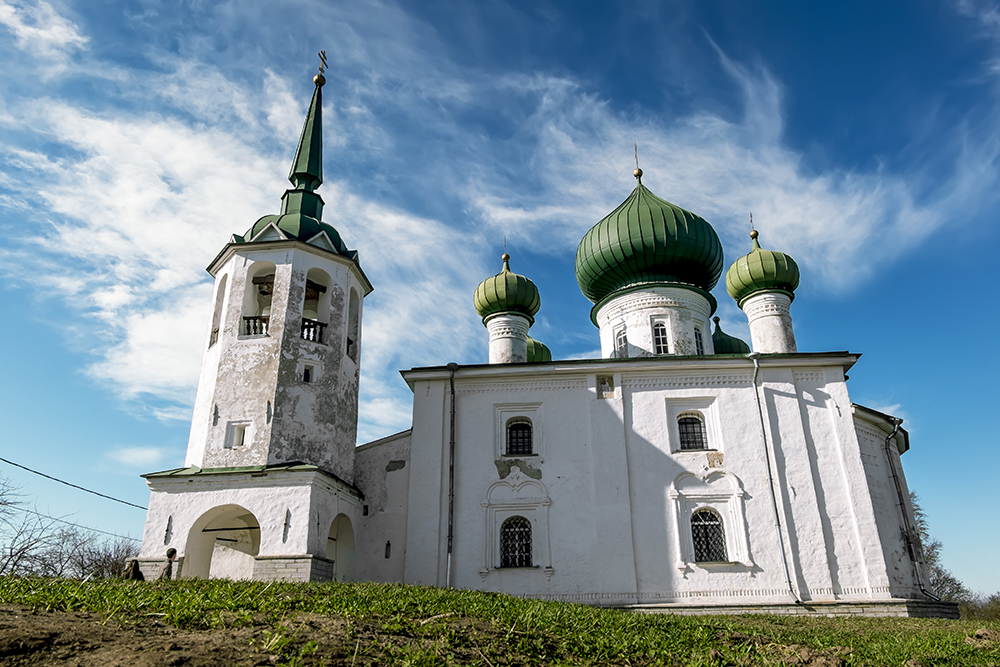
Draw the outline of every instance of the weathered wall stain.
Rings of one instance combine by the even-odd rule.
[[[513,467],[518,467],[525,476],[537,480],[542,479],[542,471],[523,459],[500,459],[494,461],[496,467],[499,475],[500,479],[505,479],[510,473]]]

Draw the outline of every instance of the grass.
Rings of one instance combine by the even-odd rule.
[[[181,580],[170,582],[89,581],[0,577],[0,602],[59,612],[91,611],[121,623],[149,623],[153,619],[187,630],[210,631],[232,627],[262,626],[252,650],[279,655],[288,665],[318,664],[326,636],[312,633],[300,619],[312,614],[337,620],[343,664],[357,664],[386,663],[420,665],[477,663],[497,666],[501,664],[756,665],[780,664],[847,665],[1000,665],[1000,643],[965,641],[982,627],[1000,636],[1000,622],[923,619],[856,618],[835,619],[764,616],[690,616],[648,615],[569,604],[521,599],[499,594],[394,584],[280,583]]]

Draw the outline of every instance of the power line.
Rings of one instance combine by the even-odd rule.
[[[8,460],[0,457],[0,461],[57,482],[116,502],[143,510],[147,510],[147,508],[133,503],[112,497],[65,481]]]
[[[136,542],[142,542],[139,539],[109,532],[86,526],[70,522],[47,515],[25,508],[14,505],[8,505],[6,509],[12,509],[29,513],[61,523],[86,530]]]

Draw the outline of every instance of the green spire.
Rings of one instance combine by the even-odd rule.
[[[322,184],[322,96],[321,89],[326,80],[321,74],[313,78],[316,85],[303,127],[294,159],[288,177],[293,186],[283,195],[281,214],[300,214],[322,221],[323,199],[314,191]]]
[[[316,86],[303,127],[296,152],[288,178],[295,188],[312,191],[319,187],[323,180],[322,167],[322,96],[321,89],[326,80],[320,77],[315,80]]]

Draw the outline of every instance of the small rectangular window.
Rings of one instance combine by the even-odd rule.
[[[653,326],[654,350],[655,354],[660,355],[669,354],[669,350],[668,337],[666,327],[662,322],[658,322]]]
[[[244,422],[230,422],[227,426],[227,431],[224,447],[229,448],[241,447],[249,443],[250,439],[249,427],[251,423],[248,421]]]
[[[312,383],[314,376],[314,366],[306,364],[303,368],[302,377],[302,381],[306,383]]]
[[[696,326],[694,331],[695,339],[696,353],[699,357],[705,355],[703,337],[701,329]]]

